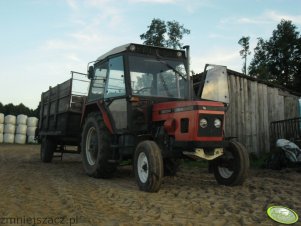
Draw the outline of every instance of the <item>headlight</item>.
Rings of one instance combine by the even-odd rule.
[[[216,118],[214,121],[214,125],[216,128],[220,128],[221,126],[221,120]]]
[[[182,52],[177,52],[177,57],[181,57],[182,56]]]
[[[207,120],[204,118],[203,117],[200,121],[200,127],[202,128],[206,128],[208,124]]]
[[[129,49],[132,53],[133,52],[136,50],[136,46],[134,45],[130,45]]]

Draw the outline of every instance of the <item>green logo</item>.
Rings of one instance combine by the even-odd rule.
[[[280,206],[271,206],[273,207],[269,207],[267,211],[268,216],[275,221],[284,224],[292,224],[297,222],[298,221],[298,217],[297,213],[290,209],[286,207]]]

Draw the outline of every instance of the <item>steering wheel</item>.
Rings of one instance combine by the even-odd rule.
[[[136,94],[141,94],[139,93],[146,92],[148,89],[150,91],[152,88],[153,87],[144,87],[136,91]]]

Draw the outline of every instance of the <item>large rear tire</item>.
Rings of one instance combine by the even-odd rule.
[[[249,157],[248,153],[246,149],[243,145],[238,142],[234,141],[230,141],[229,147],[225,149],[225,153],[220,157],[212,161],[212,165],[215,177],[218,183],[222,185],[231,186],[241,185],[247,177],[248,172],[250,163],[249,162]]]
[[[146,140],[148,141],[143,141],[139,143],[135,151],[134,160],[134,166],[135,176],[139,189],[146,192],[155,192],[159,191],[161,185],[164,172],[163,171],[163,161],[161,151],[157,144],[153,141]]]
[[[56,149],[57,144],[56,143],[55,139],[54,139],[50,137],[44,136],[41,141],[40,157],[42,161],[43,162],[48,163],[52,161],[54,152]]]
[[[110,149],[111,141],[111,137],[109,132],[104,124],[103,120],[99,112],[94,112],[89,114],[87,118],[83,127],[81,146],[82,160],[84,169],[87,175],[97,178],[111,178],[116,170],[117,164],[109,162],[111,155],[111,147]]]

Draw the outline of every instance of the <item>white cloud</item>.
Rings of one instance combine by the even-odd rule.
[[[164,4],[175,3],[178,1],[176,0],[129,0],[130,3],[150,3],[154,4],[158,3],[159,4]]]
[[[76,0],[66,0],[67,3],[72,10],[78,10],[79,8]]]
[[[190,13],[194,13],[200,9],[201,7],[212,6],[212,2],[209,0],[188,0],[190,1],[184,0],[128,0],[130,4],[131,3],[135,4],[137,3],[156,4],[166,4],[175,5],[179,7],[180,8],[184,9],[188,12]]]
[[[259,24],[270,23],[264,19],[258,18],[251,18],[241,17],[243,18],[238,18],[237,21],[237,23],[242,24]]]
[[[250,17],[230,17],[221,19],[220,22],[222,24],[252,24],[256,25],[265,24],[278,23],[282,20],[281,19],[290,20],[294,23],[297,24],[301,24],[301,15],[293,15],[285,14],[280,12],[269,10],[271,11],[266,11],[262,14],[258,16]]]
[[[208,33],[208,38],[211,39],[225,40],[229,40],[231,41],[236,39],[238,37],[236,37],[232,35],[229,36],[229,35],[220,34],[216,33],[210,33],[209,35]]]
[[[75,45],[71,42],[69,42],[64,40],[54,39],[52,40],[47,40],[41,48],[43,50],[66,50],[75,49],[78,47]]]
[[[70,71],[86,72],[87,63],[94,60],[102,54],[114,47],[125,43],[133,39],[131,32],[128,32],[128,26],[122,6],[118,2],[114,2],[106,0],[99,1],[93,0],[82,1],[78,0],[66,0],[65,3],[69,8],[67,17],[69,20],[63,22],[69,26],[55,27],[62,32],[51,35],[48,39],[39,40],[39,45],[27,51],[26,56],[22,55],[22,60],[18,60],[14,56],[14,64],[18,61],[18,67],[13,67],[6,65],[1,70],[1,74],[14,75],[7,78],[5,84],[0,83],[0,101],[4,104],[11,102],[15,104],[22,103],[32,108],[36,108],[40,100],[41,93],[47,90],[49,86],[54,86],[70,78]],[[15,92],[11,92],[9,87],[14,87]]]
[[[301,24],[301,15],[291,15],[285,14],[275,11],[268,11],[265,13],[265,17],[271,20],[276,22],[280,22],[282,20],[280,19],[290,20],[295,24]]]

